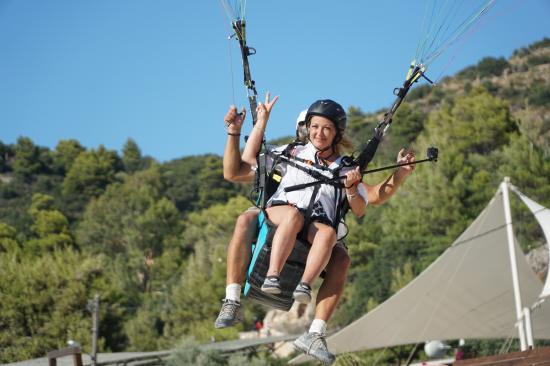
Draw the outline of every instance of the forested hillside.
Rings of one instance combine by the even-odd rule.
[[[121,154],[103,147],[87,148],[75,140],[60,140],[54,150],[38,146],[24,136],[14,144],[0,143],[0,331],[0,363],[44,356],[48,351],[64,347],[68,339],[78,340],[89,353],[91,317],[87,305],[96,293],[100,295],[100,351],[168,349],[178,344],[183,337],[193,337],[200,342],[234,338],[240,330],[251,328],[253,319],[264,314],[265,309],[247,301],[244,324],[232,329],[216,330],[212,327],[225,291],[225,249],[237,215],[251,204],[246,197],[251,187],[223,181],[221,157],[212,155],[185,157],[162,164],[142,155],[136,143],[129,138]],[[509,59],[487,58],[432,87],[425,85],[414,88],[399,112],[375,160],[377,166],[393,163],[400,147],[413,147],[421,158],[430,145],[441,149],[438,163],[421,165],[392,200],[381,207],[369,207],[363,220],[349,219],[350,232],[347,242],[353,262],[345,295],[331,326],[346,325],[397,291],[433,261],[486,205],[505,175],[528,196],[548,207],[550,203],[550,42],[549,38],[518,51]],[[360,109],[351,107],[349,129],[358,146],[367,140],[382,113],[363,113]],[[526,251],[542,245],[540,231],[531,223],[517,233]],[[517,201],[513,207],[520,220],[527,215]],[[365,181],[375,183],[390,173],[367,176]]]

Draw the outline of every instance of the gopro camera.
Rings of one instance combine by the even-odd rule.
[[[438,157],[438,148],[434,147],[429,147],[427,150],[427,158],[431,161],[437,161]]]

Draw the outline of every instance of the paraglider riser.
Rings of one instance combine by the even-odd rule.
[[[261,287],[265,279],[269,265],[272,239],[276,230],[276,226],[266,218],[262,211],[258,218],[260,227],[258,237],[255,245],[253,246],[251,262],[247,271],[247,277],[244,289],[244,295],[260,303],[269,307],[285,311],[290,310],[294,301],[292,294],[302,277],[310,247],[308,243],[305,243],[297,239],[294,248],[282,269],[280,276],[280,282],[282,289],[282,293],[277,295],[269,294],[261,291]]]

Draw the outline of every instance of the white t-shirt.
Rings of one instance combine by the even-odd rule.
[[[290,192],[285,192],[284,189],[291,186],[317,181],[317,179],[299,169],[288,164],[281,163],[278,167],[278,169],[282,175],[282,179],[277,190],[268,202],[268,206],[274,201],[283,201],[295,205],[301,209],[307,210],[314,190],[314,186]],[[328,184],[321,184],[318,191],[315,201],[319,201],[322,206],[324,211],[329,219],[334,222],[336,218],[336,191],[341,189]],[[303,145],[297,145],[289,154],[311,162],[316,162],[316,148],[310,143]],[[341,166],[341,156],[328,166],[331,171],[320,169],[301,161],[293,160],[297,165],[312,169],[329,178],[333,177],[332,172]],[[368,204],[367,194],[363,184],[358,184],[358,192]],[[285,145],[271,150],[271,152],[277,155],[282,153],[288,145]],[[342,176],[347,172],[355,168],[353,167],[345,167],[340,170],[339,175]],[[268,169],[271,169],[274,160],[268,159]],[[345,192],[341,192],[340,195],[341,200],[346,199]]]

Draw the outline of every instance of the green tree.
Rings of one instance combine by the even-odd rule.
[[[550,161],[545,157],[544,152],[535,145],[524,135],[514,135],[510,142],[498,155],[498,167],[495,171],[495,180],[510,177],[511,183],[517,187],[525,194],[545,207],[550,207]],[[513,220],[519,224],[513,225],[514,233],[523,249],[527,251],[535,247],[544,245],[545,241],[544,236],[538,223],[534,220],[531,212],[512,195],[511,199]]]
[[[505,69],[509,67],[509,62],[503,57],[499,58],[487,57],[481,60],[476,66],[471,66],[459,72],[457,76],[460,78],[467,79],[481,78],[493,76],[501,76]]]
[[[0,253],[4,252],[11,253],[18,253],[21,249],[17,241],[16,236],[17,232],[15,228],[0,221]]]
[[[13,170],[16,176],[25,181],[30,181],[34,175],[39,173],[42,169],[42,165],[40,161],[40,150],[33,142],[30,138],[24,137],[19,137],[14,147],[15,159],[13,163]]]
[[[31,229],[35,236],[28,241],[25,245],[26,250],[30,252],[50,250],[66,247],[73,244],[73,239],[69,230],[69,223],[66,217],[59,211],[53,207],[54,197],[38,193],[33,195],[31,205],[29,209],[29,214],[32,219]]]
[[[408,103],[403,103],[397,113],[391,128],[391,132],[388,136],[387,140],[382,146],[385,156],[393,159],[394,157],[400,149],[410,147],[422,130],[424,123],[427,118],[426,113],[420,108],[414,107]]]
[[[143,160],[140,148],[134,140],[129,137],[123,148],[123,154],[122,159],[125,171],[129,173],[133,173],[143,168]]]
[[[239,327],[221,330],[214,330],[211,323],[219,311],[220,301],[224,294],[225,274],[226,246],[229,241],[236,218],[250,203],[245,199],[241,197],[232,199],[224,205],[215,205],[198,213],[191,213],[185,222],[185,230],[182,237],[183,245],[192,245],[193,253],[187,262],[179,281],[170,293],[169,308],[162,316],[165,322],[164,335],[168,341],[174,341],[185,335],[193,335],[198,341],[207,341],[212,335],[219,339],[234,338]],[[247,312],[246,317],[250,323],[252,315]]]
[[[513,184],[520,188],[523,192],[537,201],[546,207],[550,207],[550,160],[546,158],[543,151],[532,144],[526,136],[514,134],[511,139],[510,143],[504,147],[498,156],[498,162],[497,177],[510,177]]]
[[[186,338],[181,341],[173,355],[167,360],[167,365],[172,366],[194,365],[199,366],[221,366],[227,364],[225,357],[220,352],[212,350],[210,351],[205,351],[201,350],[197,342],[190,338]]]
[[[206,159],[204,166],[198,176],[198,179],[200,183],[199,190],[199,206],[205,208],[215,203],[225,202],[234,194],[232,190],[233,185],[223,179],[222,163],[221,159],[215,157],[211,157]]]
[[[109,184],[115,181],[115,173],[120,170],[120,160],[115,151],[105,149],[102,145],[96,150],[91,150],[80,153],[73,163],[66,176],[63,183],[63,192],[66,196],[87,198],[99,196]]]
[[[142,352],[147,351],[154,351],[159,349],[158,341],[162,333],[162,323],[158,309],[158,305],[145,303],[145,304],[141,306],[134,316],[127,321],[125,325],[125,331],[128,337],[128,351],[138,351]]]
[[[226,202],[228,198],[249,191],[249,185],[239,185],[229,183],[223,179],[222,168],[222,161],[220,157],[212,155],[188,157],[171,161],[162,165],[163,180],[167,183],[166,195],[176,206],[181,213],[185,215],[190,211],[194,211],[205,208],[214,203]]]
[[[456,98],[431,113],[416,144],[419,151],[424,151],[430,145],[441,147],[441,156],[436,164],[418,166],[415,172],[388,203],[381,207],[379,219],[372,220],[368,217],[375,208],[369,208],[363,226],[358,230],[363,240],[358,240],[351,236],[348,245],[352,248],[360,248],[370,242],[375,249],[368,252],[368,263],[366,257],[354,262],[350,277],[350,296],[346,295],[343,310],[345,314],[338,314],[339,319],[352,320],[363,314],[368,307],[369,298],[379,303],[388,298],[403,282],[396,283],[396,276],[410,263],[414,264],[406,272],[408,278],[419,273],[441,253],[482,209],[494,192],[501,179],[497,179],[494,173],[497,169],[498,151],[506,147],[515,131],[515,125],[510,116],[507,104],[481,89],[474,89],[471,93]]]
[[[178,211],[172,203],[160,195],[164,188],[158,167],[153,167],[128,177],[124,183],[116,183],[109,186],[104,194],[89,204],[77,229],[77,242],[82,249],[90,253],[107,253],[112,256],[122,256],[125,260],[128,271],[134,275],[133,285],[144,291],[152,291],[156,282],[160,287],[171,270],[177,269],[182,255],[176,239],[182,230]]]
[[[53,163],[56,171],[62,174],[68,172],[77,158],[85,149],[78,141],[73,139],[67,140],[60,140],[52,154],[53,158]]]
[[[5,363],[40,357],[52,350],[66,347],[67,340],[72,339],[79,341],[86,352],[90,352],[90,334],[91,318],[87,308],[87,302],[96,293],[102,294],[102,304],[100,318],[107,321],[100,330],[100,348],[105,351],[112,349],[106,339],[118,333],[121,326],[121,312],[119,306],[110,304],[110,299],[122,304],[123,292],[115,288],[114,283],[103,278],[105,274],[105,256],[87,257],[69,248],[51,252],[38,257],[30,256],[17,256],[7,253],[0,253],[0,277],[10,281],[0,281],[0,292],[2,296],[0,307],[0,362]]]
[[[8,171],[11,169],[10,164],[10,157],[13,156],[13,152],[10,146],[5,144],[0,141],[0,173],[3,173]]]

